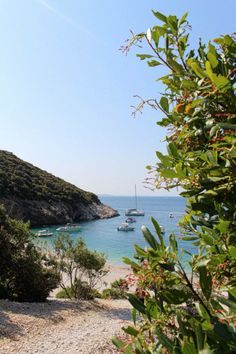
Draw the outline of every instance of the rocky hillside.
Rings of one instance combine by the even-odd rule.
[[[30,221],[31,226],[37,226],[55,224],[64,224],[68,222],[75,222],[83,220],[88,220],[100,218],[110,218],[118,215],[117,211],[108,206],[103,205],[95,194],[83,190],[67,182],[20,159],[8,151],[0,151],[0,201],[5,207],[9,215],[17,219],[22,219],[25,221]]]

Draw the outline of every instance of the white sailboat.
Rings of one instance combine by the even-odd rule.
[[[145,215],[144,211],[138,210],[137,207],[137,197],[136,184],[135,187],[135,208],[129,209],[126,210],[125,215],[128,216],[143,216]]]

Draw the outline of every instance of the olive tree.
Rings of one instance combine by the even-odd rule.
[[[54,262],[55,268],[60,273],[61,277],[60,285],[67,297],[81,299],[92,299],[96,291],[94,290],[95,286],[99,284],[108,271],[105,269],[106,259],[104,255],[95,251],[89,250],[84,242],[81,238],[74,240],[67,234],[65,234],[58,237],[55,242],[55,247],[56,257],[54,257]]]

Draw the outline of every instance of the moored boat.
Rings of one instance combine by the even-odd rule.
[[[125,213],[126,216],[143,216],[145,215],[144,211],[141,211],[134,208],[135,209],[127,209]]]
[[[127,223],[122,223],[121,225],[117,227],[117,230],[120,231],[134,231],[135,228],[131,226]]]
[[[42,230],[38,231],[35,235],[38,237],[48,237],[53,235],[54,234],[47,229]]]
[[[136,222],[136,219],[131,217],[128,217],[125,222],[128,223],[132,223]]]
[[[127,209],[125,213],[126,216],[143,216],[145,215],[144,211],[138,210],[137,207],[137,197],[136,184],[135,186],[135,208]]]
[[[73,232],[80,231],[80,226],[76,224],[71,224],[69,223],[64,226],[62,226],[56,229],[57,232]]]

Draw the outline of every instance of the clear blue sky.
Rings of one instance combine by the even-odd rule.
[[[145,165],[155,163],[155,151],[165,149],[161,140],[166,132],[154,124],[159,119],[159,113],[146,110],[134,120],[131,116],[131,108],[136,102],[132,95],[138,94],[144,97],[153,97],[160,89],[155,82],[158,72],[149,68],[135,57],[135,50],[125,57],[118,49],[129,35],[129,28],[136,32],[143,31],[154,24],[155,20],[150,11],[154,9],[169,14],[182,15],[185,11],[189,11],[189,19],[193,28],[190,40],[194,46],[199,36],[206,42],[210,39],[222,34],[235,32],[236,1],[194,0],[125,1],[49,0],[0,0],[0,44],[1,48],[0,65],[0,135],[1,149],[11,151],[23,159],[69,181],[82,188],[100,194],[110,194],[125,195],[133,194],[135,182],[140,195],[154,194],[142,187],[142,182],[147,175]],[[164,195],[159,190],[153,195]]]

